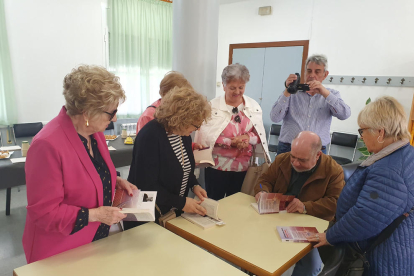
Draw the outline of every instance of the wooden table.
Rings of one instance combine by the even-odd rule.
[[[211,275],[242,276],[246,274],[198,247],[154,223],[148,223],[138,227],[62,253],[40,261],[23,266],[14,270],[14,276],[74,276],[88,276],[95,275],[104,276],[127,275],[152,275],[203,276]]]
[[[276,226],[305,226],[316,227],[319,232],[323,232],[328,226],[328,222],[324,220],[308,215],[295,213],[286,213],[259,215],[249,204],[255,201],[254,197],[242,193],[238,193],[220,200],[219,211],[219,217],[227,224],[223,226],[218,226],[205,230],[198,226],[180,217],[172,220],[167,223],[167,228],[178,235],[235,264],[257,275],[280,275],[304,256],[311,250],[312,246],[308,243],[296,243],[282,242],[276,230]]]

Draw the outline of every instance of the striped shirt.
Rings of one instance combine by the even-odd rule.
[[[299,92],[286,97],[283,92],[272,108],[270,115],[272,121],[276,123],[283,120],[279,141],[286,143],[291,143],[298,133],[306,130],[311,131],[319,135],[322,141],[322,145],[325,146],[330,143],[330,128],[333,115],[342,121],[350,117],[351,113],[350,107],[342,100],[339,91],[328,88],[325,88],[331,93],[325,98],[319,94],[312,96],[307,93]]]
[[[181,136],[174,134],[169,135],[167,134],[169,141],[174,152],[183,169],[183,177],[179,195],[182,197],[184,196],[188,182],[190,173],[191,171],[191,164],[188,155],[184,146],[182,140]]]

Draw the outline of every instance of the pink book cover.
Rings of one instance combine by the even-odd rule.
[[[282,241],[295,242],[308,242],[307,238],[316,234],[319,233],[315,227],[307,227],[287,226],[277,226],[277,230]]]
[[[259,213],[261,214],[276,213],[286,210],[286,209],[290,202],[292,202],[295,197],[296,196],[290,195],[284,195],[281,193],[262,193],[259,199],[258,204]]]
[[[124,208],[137,208],[137,207],[139,203],[139,196],[140,190],[133,190],[133,195],[132,197],[128,194],[126,190],[120,189],[116,189],[115,194],[112,205],[113,207]]]

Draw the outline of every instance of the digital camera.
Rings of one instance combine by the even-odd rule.
[[[295,73],[296,76],[297,74],[297,79],[292,83],[287,88],[288,93],[293,94],[297,93],[297,91],[302,91],[302,92],[310,90],[309,85],[305,84],[300,84],[300,75],[299,73]]]

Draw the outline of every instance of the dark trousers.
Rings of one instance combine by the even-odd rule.
[[[205,181],[207,196],[215,200],[219,200],[225,197],[225,196],[229,196],[236,193],[241,191],[241,188],[247,171],[242,172],[224,171],[218,170],[211,168],[205,168]]]
[[[277,149],[277,154],[285,153],[286,152],[290,152],[291,150],[291,145],[290,143],[286,143],[282,142],[279,141]],[[322,151],[325,155],[326,153],[326,146],[322,146]]]

